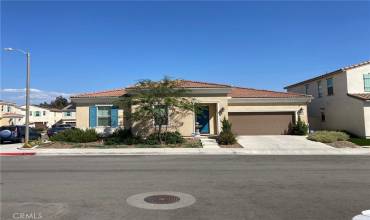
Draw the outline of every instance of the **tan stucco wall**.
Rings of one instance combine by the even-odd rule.
[[[323,97],[319,98],[318,95],[317,80],[309,83],[309,95],[313,95],[314,98],[308,106],[308,111],[310,128],[314,130],[344,130],[360,136],[363,136],[370,131],[365,131],[365,124],[369,124],[370,122],[365,121],[363,102],[348,96],[347,93],[364,92],[363,75],[368,70],[369,66],[366,67],[350,70],[346,74],[346,72],[341,73],[322,79]],[[334,96],[327,96],[327,88],[326,79],[328,78],[333,78],[334,88]],[[292,92],[305,93],[305,85],[300,85],[296,87],[288,89],[288,92]],[[326,119],[324,123],[321,120],[321,109],[324,109]],[[369,116],[366,120],[370,120]]]
[[[89,128],[89,107],[95,104],[80,104],[76,106],[76,127],[78,128],[85,129]],[[124,113],[123,109],[118,109],[118,125],[119,127],[123,127],[124,125]],[[103,127],[97,127],[97,131],[100,132],[102,132],[106,129]]]
[[[292,105],[288,104],[284,105],[280,104],[230,104],[228,108],[229,108],[228,111],[231,112],[294,112],[297,118],[297,112],[301,109],[303,110],[301,114],[300,113],[301,120],[307,123],[308,123],[307,105],[304,104],[300,105]]]
[[[81,106],[76,106],[76,127],[82,129],[90,128],[89,127],[89,106],[83,105]]]
[[[228,97],[224,96],[210,97],[211,96],[203,97],[199,97],[193,97],[197,102],[203,105],[209,105],[210,125],[210,134],[217,134],[220,130],[220,126],[219,128],[220,123],[216,123],[223,118],[227,118],[227,103]],[[183,112],[180,114],[174,114],[169,120],[169,126],[163,128],[169,131],[178,131],[184,136],[191,136],[195,131],[195,122],[196,118],[194,112]],[[153,121],[148,122],[150,129],[145,132],[144,135],[153,131],[154,127]],[[223,108],[225,110],[217,114],[217,105],[219,109]],[[137,123],[134,123],[134,132],[138,131],[137,127]],[[134,112],[135,107],[133,107]]]

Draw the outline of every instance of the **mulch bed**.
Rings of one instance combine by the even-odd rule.
[[[336,148],[359,148],[361,147],[351,142],[347,141],[338,141],[331,143],[326,143],[329,145]]]
[[[238,143],[231,145],[218,145],[222,148],[244,148]]]
[[[38,148],[43,149],[62,149],[83,148],[97,148],[101,149],[116,148],[200,148],[202,147],[199,140],[195,139],[186,139],[186,142],[183,144],[161,145],[147,145],[143,144],[131,145],[105,145],[101,141],[85,143],[79,143],[57,142],[52,142],[41,144],[40,144]]]

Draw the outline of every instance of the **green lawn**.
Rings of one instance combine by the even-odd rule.
[[[370,139],[356,138],[350,138],[349,141],[357,145],[362,146],[370,146]]]

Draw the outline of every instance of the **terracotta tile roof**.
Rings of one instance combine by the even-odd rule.
[[[179,80],[179,87],[186,88],[231,88],[231,93],[228,95],[234,98],[290,98],[303,97],[307,97],[306,95],[293,93],[281,92],[253,89],[249,88],[237,87],[233,87],[224,84],[210,83],[186,80]],[[84,98],[107,97],[117,97],[126,94],[125,89],[117,89],[115,90],[111,90],[91,93],[87,93],[74,96],[70,98]],[[128,88],[134,88],[133,86]]]
[[[24,117],[24,115],[16,113],[3,113],[2,117],[7,118],[20,118]]]
[[[365,100],[365,101],[370,100],[370,93],[358,93],[354,94],[349,94],[347,95],[358,99]]]
[[[118,97],[123,95],[127,93],[126,92],[124,88],[119,88],[121,89],[108,90],[96,92],[88,93],[78,94],[70,97],[73,98],[86,98],[103,97]]]
[[[234,87],[229,95],[233,98],[292,98],[303,97],[307,97],[306,95],[294,93],[280,92],[265,90],[260,90],[248,88],[236,87]]]
[[[188,80],[177,80],[178,86],[180,88],[228,88],[232,87],[230,85],[214,83],[204,82]],[[135,87],[135,85],[131,85],[133,86],[129,86],[128,89],[134,89]]]
[[[214,83],[203,82],[187,80],[179,80],[179,86],[183,88],[227,88],[231,87],[230,85]]]
[[[335,74],[340,73],[347,70],[359,67],[365,65],[370,64],[370,60],[365,61],[360,63],[347,66],[325,74],[319,76],[306,80],[290,85],[286,86],[285,89],[293,87],[300,85],[305,84],[309,82],[324,78],[328,77]]]
[[[345,67],[340,68],[343,70],[346,70],[351,69],[362,66],[368,64],[370,64],[370,60],[365,61],[357,64],[350,65]]]

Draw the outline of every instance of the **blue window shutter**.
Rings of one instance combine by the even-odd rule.
[[[370,74],[364,74],[364,88],[365,92],[370,92]]]
[[[118,127],[118,107],[116,106],[112,106],[111,113],[111,127]]]
[[[91,128],[95,128],[97,124],[97,107],[95,106],[90,106],[89,111],[89,127]]]

